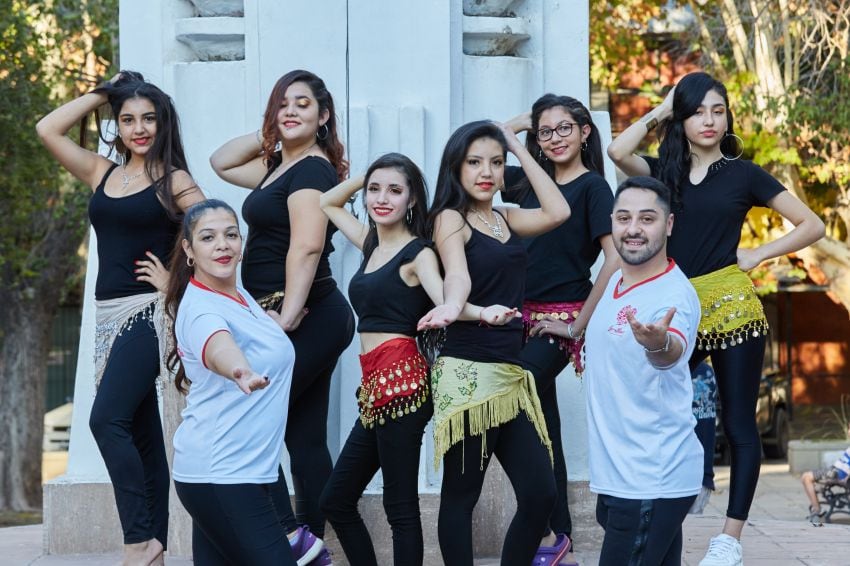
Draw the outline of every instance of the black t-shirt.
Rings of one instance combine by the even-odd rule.
[[[135,260],[148,260],[145,251],[152,251],[167,267],[180,227],[179,223],[170,217],[160,201],[153,185],[139,192],[123,197],[113,198],[105,194],[105,181],[117,165],[113,165],[104,176],[90,200],[88,210],[90,219],[97,236],[98,271],[95,290],[96,300],[106,300],[157,291],[150,283],[137,280]]]
[[[249,233],[245,248],[241,274],[244,287],[256,299],[284,289],[285,285],[285,264],[290,242],[290,211],[288,207],[288,197],[300,189],[313,189],[325,192],[337,184],[337,174],[334,168],[326,159],[316,156],[310,156],[297,163],[266,187],[253,190],[243,203],[242,214],[249,227]],[[308,299],[308,303],[326,295],[336,287],[332,279],[328,258],[333,249],[331,238],[336,229],[329,221],[326,232],[324,246]]]
[[[529,255],[525,299],[542,302],[572,302],[585,300],[590,293],[592,286],[590,270],[601,252],[600,238],[611,233],[611,215],[613,207],[613,194],[604,177],[595,172],[587,172],[570,182],[558,186],[570,206],[571,214],[567,221],[551,231],[541,235],[523,240]],[[502,193],[502,200],[531,209],[540,207],[539,201],[532,190],[528,190],[522,199],[517,186],[526,177],[521,167],[507,167],[505,173],[507,191]]]
[[[674,210],[674,223],[671,237],[668,241],[667,252],[689,278],[700,276],[737,263],[737,252],[744,220],[749,210],[756,206],[766,207],[768,202],[786,189],[778,181],[760,167],[749,161],[721,159],[710,165],[706,177],[695,186],[688,179],[680,189],[680,203]],[[650,168],[652,176],[659,178],[658,158],[644,157]]]
[[[471,237],[464,247],[471,284],[468,303],[484,307],[496,304],[521,310],[523,300],[526,263],[527,255],[519,237],[513,234],[505,244],[472,228]],[[472,361],[491,363],[510,363],[520,365],[520,354],[523,344],[523,327],[521,319],[517,318],[502,326],[483,326],[477,321],[457,321],[447,327],[445,343],[440,354]]]
[[[358,317],[357,332],[376,332],[397,333],[409,336],[416,336],[418,320],[433,307],[433,303],[421,284],[411,287],[402,280],[399,271],[402,266],[415,260],[419,253],[429,244],[425,240],[415,239],[406,244],[391,260],[375,270],[365,274],[365,269],[369,259],[364,259],[359,269],[349,283],[349,299]]]

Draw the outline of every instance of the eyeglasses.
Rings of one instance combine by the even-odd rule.
[[[570,136],[573,130],[573,126],[579,125],[577,123],[563,122],[558,124],[555,129],[546,128],[546,127],[539,129],[536,134],[536,139],[539,141],[548,141],[553,137],[553,133],[557,133],[560,138],[564,138]]]

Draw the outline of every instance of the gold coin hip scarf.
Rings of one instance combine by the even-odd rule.
[[[411,413],[415,413],[427,400],[429,393],[428,370],[427,363],[417,348],[416,341],[412,338],[396,338],[384,342],[372,350],[360,356],[362,372],[361,385],[358,391],[358,400],[361,424],[368,429],[374,428],[375,424],[383,425],[390,420],[395,420]]]
[[[748,275],[735,264],[707,274],[690,279],[699,297],[702,311],[697,340],[697,349],[707,351],[724,350],[730,347],[735,347],[751,337],[755,338],[766,334],[769,329],[762,304]]]
[[[525,336],[525,341],[529,340],[529,330],[550,316],[563,322],[571,324],[577,319],[586,301],[556,303],[548,302],[524,301],[523,306],[523,317]],[[584,370],[583,350],[584,346],[584,337],[580,336],[572,339],[559,337],[554,338],[550,336],[550,341],[557,340],[560,350],[564,351],[569,360],[573,364],[577,377],[581,378]]]
[[[447,356],[439,356],[431,371],[434,409],[434,464],[436,470],[445,453],[453,446],[464,441],[466,436],[482,436],[479,469],[483,470],[484,461],[489,455],[486,440],[486,430],[506,423],[518,417],[520,412],[524,412],[534,427],[542,444],[547,450],[551,461],[553,452],[533,375],[519,366],[511,363],[491,363],[471,361]],[[462,460],[462,473],[466,464]]]

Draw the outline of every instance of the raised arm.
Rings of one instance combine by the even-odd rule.
[[[70,139],[67,134],[72,127],[77,124],[87,115],[108,102],[105,94],[92,92],[75,99],[52,111],[37,123],[36,131],[43,144],[59,163],[75,177],[89,186],[94,190],[112,163],[104,157],[79,145]]]
[[[257,131],[233,139],[227,142],[215,151],[210,158],[210,164],[217,175],[228,183],[245,188],[254,189],[259,185],[268,171],[264,161],[261,132]]]
[[[203,362],[205,366],[217,374],[235,382],[244,393],[249,394],[256,390],[265,388],[269,383],[267,376],[262,376],[253,371],[243,353],[234,340],[230,332],[222,330],[215,333],[207,341],[203,353]]]
[[[434,238],[437,249],[445,274],[443,282],[443,303],[438,305],[421,319],[418,326],[419,329],[443,327],[455,321],[461,313],[471,290],[471,281],[466,260],[465,249],[467,227],[461,214],[454,210],[444,210],[436,217],[434,232]]]
[[[625,174],[630,176],[647,175],[651,173],[649,164],[635,153],[641,142],[652,129],[672,115],[675,86],[667,95],[661,104],[632,124],[615,138],[609,145],[607,151],[608,155],[612,160]]]
[[[365,180],[363,174],[346,180],[321,195],[319,199],[319,206],[327,217],[358,249],[362,249],[368,230],[368,226],[360,222],[345,206],[352,196],[362,187]]]
[[[518,159],[526,176],[540,203],[540,208],[534,209],[527,209],[514,207],[500,209],[505,216],[512,231],[523,237],[534,236],[551,230],[566,221],[570,214],[569,206],[555,183],[519,141],[513,131],[507,126],[503,124],[501,128],[508,142],[508,148]]]
[[[523,131],[530,131],[532,126],[531,121],[531,111],[526,111],[516,116],[504,123],[509,128],[516,134],[518,134]]]

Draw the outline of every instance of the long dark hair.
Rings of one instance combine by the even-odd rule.
[[[604,165],[600,134],[598,128],[594,123],[588,109],[578,100],[572,97],[546,93],[534,102],[531,112],[531,131],[526,134],[526,147],[530,153],[551,178],[555,179],[555,164],[545,157],[536,137],[540,119],[543,112],[552,108],[560,107],[570,114],[580,130],[585,126],[590,126],[590,132],[580,152],[581,163],[589,170],[604,176]],[[518,185],[515,189],[520,191],[519,200],[524,199],[528,192],[532,190],[530,183],[526,177]]]
[[[303,82],[309,87],[319,106],[319,116],[327,110],[329,119],[319,129],[316,140],[318,145],[322,149],[337,172],[338,181],[345,179],[348,173],[349,163],[344,157],[344,146],[339,138],[335,110],[334,101],[323,80],[316,75],[306,70],[293,70],[278,79],[269,97],[262,124],[263,150],[266,157],[266,164],[269,169],[277,167],[282,161],[281,153],[275,150],[277,143],[281,141],[277,123],[277,115],[287,90],[294,82]],[[325,127],[327,132],[323,135],[318,135]]]
[[[681,187],[688,179],[692,162],[690,148],[684,129],[684,121],[694,115],[708,92],[713,90],[723,98],[727,111],[727,135],[721,140],[721,151],[726,155],[739,155],[742,149],[734,135],[734,119],[730,109],[727,91],[723,84],[705,72],[694,72],[686,75],[680,80],[675,89],[672,115],[660,125],[659,133],[661,140],[659,151],[659,179],[672,189],[674,203],[680,203]]]
[[[491,138],[501,145],[504,156],[507,151],[507,143],[503,133],[493,122],[483,120],[468,123],[458,128],[451,136],[447,142],[441,160],[433,202],[429,214],[427,228],[427,234],[433,234],[435,221],[440,212],[448,209],[455,210],[465,216],[471,207],[470,197],[460,182],[460,172],[470,146],[475,141],[482,138]]]
[[[194,271],[193,267],[188,265],[187,256],[182,244],[184,239],[191,245],[193,241],[193,231],[200,218],[207,212],[211,210],[223,209],[230,213],[239,225],[237,214],[231,206],[222,200],[209,199],[195,204],[183,216],[181,232],[176,240],[169,267],[169,278],[165,301],[165,308],[167,316],[171,318],[171,342],[172,346],[167,356],[167,368],[173,372],[176,367],[175,385],[179,392],[186,394],[188,390],[187,385],[192,382],[186,377],[185,370],[178,354],[175,327],[179,306]]]
[[[107,82],[95,88],[92,92],[106,95],[113,120],[117,121],[124,103],[129,99],[142,98],[149,100],[154,107],[156,116],[156,134],[151,148],[145,156],[144,163],[145,174],[153,181],[157,195],[172,219],[178,219],[183,215],[176,202],[182,194],[174,195],[172,184],[172,173],[177,170],[189,171],[181,137],[179,119],[172,99],[158,87],[145,80],[142,74],[132,71],[121,71],[119,79],[113,83]],[[112,139],[107,138],[101,128],[100,110],[95,110],[94,114],[99,138],[109,146],[110,154],[114,151],[123,157],[125,163],[129,161],[132,153],[117,135]],[[81,120],[80,143],[85,146],[88,115]],[[196,187],[189,187],[182,192],[191,190]]]
[[[404,221],[406,227],[411,234],[418,238],[427,239],[428,198],[426,181],[420,169],[414,162],[404,155],[399,153],[389,153],[380,157],[370,165],[365,175],[364,187],[368,187],[370,178],[375,171],[381,169],[394,169],[405,177],[413,203],[409,222],[406,213]],[[369,230],[364,241],[363,250],[364,257],[367,262],[378,243],[377,229],[367,212]]]

